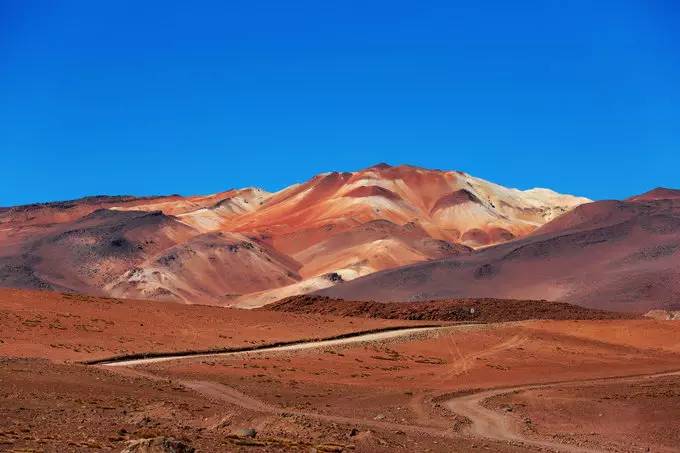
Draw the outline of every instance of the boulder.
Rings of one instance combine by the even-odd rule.
[[[156,437],[154,438],[140,439],[129,441],[126,448],[120,453],[194,453],[195,449],[183,442],[173,438],[167,437]]]

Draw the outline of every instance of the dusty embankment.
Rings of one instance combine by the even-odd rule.
[[[440,326],[425,326],[414,327],[391,327],[343,334],[321,339],[310,339],[242,347],[222,350],[210,350],[166,353],[162,352],[150,353],[142,353],[84,361],[83,364],[122,367],[126,367],[193,358],[199,359],[204,358],[218,358],[233,355],[245,354],[287,352],[357,343],[382,341],[397,338],[410,336],[421,333],[440,332],[452,327]]]
[[[163,302],[102,298],[42,291],[31,291],[0,288],[0,356],[21,357],[42,357],[54,360],[70,360],[79,361],[133,354],[250,347],[277,342],[330,337],[360,331],[421,324],[416,322],[344,318],[340,317],[232,309],[228,308]]]
[[[489,323],[543,319],[552,320],[586,320],[631,319],[641,318],[641,315],[592,309],[565,303],[537,300],[494,299],[487,298],[471,299],[455,299],[415,302],[385,302],[345,300],[313,295],[302,295],[287,298],[260,308],[264,310],[297,313],[370,318],[439,321],[480,322]]]

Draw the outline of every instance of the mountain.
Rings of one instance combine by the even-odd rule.
[[[227,302],[236,297],[274,287],[289,285],[301,280],[298,271],[300,265],[295,261],[263,244],[257,243],[240,234],[216,232],[201,234],[165,250],[144,263],[129,270],[107,285],[105,292],[114,297],[155,299],[159,298],[200,302]]]
[[[0,209],[0,286],[42,288],[124,297],[245,306],[257,306],[288,296],[318,290],[379,271],[410,264],[468,255],[477,250],[528,235],[559,216],[589,200],[543,189],[521,190],[506,188],[461,172],[379,164],[359,171],[324,173],[274,193],[257,188],[233,189],[207,196],[91,197],[76,200]]]
[[[467,297],[483,297],[529,299],[544,299],[573,303],[592,308],[637,312],[645,312],[651,309],[680,309],[680,190],[656,189],[650,192],[621,201],[600,201],[581,205],[540,227],[526,237],[476,251],[470,254],[383,271],[321,292],[325,296],[355,300],[409,301]]]
[[[0,260],[0,280],[4,286],[69,290],[103,295],[101,287],[127,270],[142,263],[147,259],[174,245],[190,239],[196,232],[190,227],[159,211],[147,212],[130,211],[122,212],[105,209],[99,209],[74,221],[51,225],[41,225],[43,230],[24,242],[21,247],[4,248]]]
[[[680,199],[680,190],[659,187],[652,190],[642,194],[628,198],[627,201],[636,201],[643,202],[648,201],[673,200]]]
[[[335,172],[318,175],[306,183],[292,186],[272,195],[257,209],[230,222],[229,228],[238,231],[258,231],[275,236],[272,240],[285,253],[295,253],[308,246],[310,241],[316,242],[320,236],[330,236],[373,220],[388,220],[400,226],[415,221],[433,238],[464,244],[472,247],[483,246],[525,235],[539,226],[578,205],[591,200],[556,193],[547,189],[519,190],[506,188],[460,172],[435,170],[403,165],[394,167],[382,163],[357,172]]]

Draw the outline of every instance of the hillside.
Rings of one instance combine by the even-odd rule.
[[[327,172],[274,193],[257,188],[232,189],[206,196],[92,197],[76,200],[0,209],[0,286],[48,289],[101,295],[251,307],[265,304],[283,297],[315,291],[379,271],[412,264],[468,255],[475,249],[526,236],[550,220],[589,200],[542,189],[525,190],[509,189],[460,172],[381,164],[354,172]]]
[[[529,299],[545,299],[573,303],[589,307],[642,313],[654,308],[674,309],[680,304],[680,198],[670,196],[678,191],[657,190],[652,193],[624,201],[600,201],[582,205],[539,228],[527,237],[484,249],[466,256],[454,257],[387,270],[319,293],[326,296],[354,300],[407,301],[470,297]]]
[[[451,299],[436,301],[408,302],[393,302],[353,301],[334,299],[321,296],[305,295],[291,297],[263,307],[264,310],[308,314],[389,319],[470,322],[488,323],[544,319],[563,320],[633,319],[633,315],[590,309],[565,303],[540,300],[463,299]]]

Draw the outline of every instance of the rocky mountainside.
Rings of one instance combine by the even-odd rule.
[[[355,172],[325,173],[272,194],[257,188],[235,189],[207,196],[112,197],[100,196],[71,201],[0,209],[0,284],[4,286],[53,289],[123,297],[248,306],[262,305],[283,297],[315,291],[382,270],[415,263],[468,255],[477,249],[524,237],[554,219],[589,200],[542,189],[523,190],[509,189],[460,172],[381,164]]]
[[[467,255],[442,259],[389,270],[368,276],[322,292],[327,296],[355,300],[409,301],[469,297],[482,297],[528,299],[546,299],[573,303],[594,308],[643,313],[654,308],[672,310],[680,307],[680,190],[656,189],[650,192],[621,201],[600,201],[582,205],[542,226],[525,237],[476,251]]]

